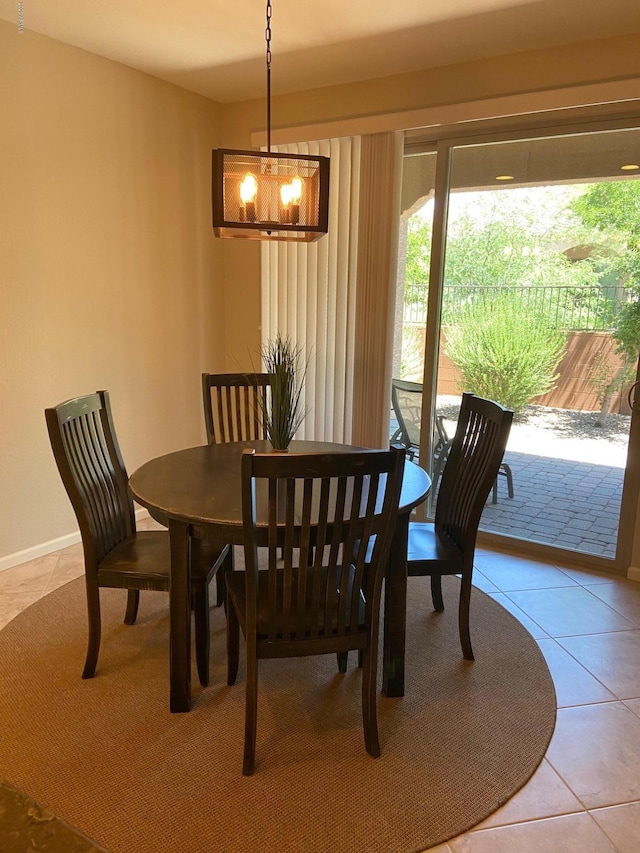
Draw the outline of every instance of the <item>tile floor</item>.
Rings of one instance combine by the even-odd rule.
[[[562,568],[480,549],[476,555],[475,583],[519,618],[539,643],[554,678],[558,702],[557,726],[546,756],[529,783],[507,803],[474,830],[433,849],[432,853],[639,853],[640,842],[640,584],[582,570]],[[33,602],[82,573],[81,547],[77,545],[0,573],[0,628]]]

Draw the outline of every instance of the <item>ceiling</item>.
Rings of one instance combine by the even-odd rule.
[[[512,53],[640,32],[640,0],[419,0],[323,0],[313,3],[296,0],[272,0],[272,92],[277,94],[361,80]],[[25,39],[34,31],[140,70],[223,103],[265,96],[265,1],[260,0],[56,0],[23,0]],[[17,26],[18,0],[0,0],[0,18]]]

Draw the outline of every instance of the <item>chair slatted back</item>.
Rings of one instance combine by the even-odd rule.
[[[392,405],[399,428],[398,438],[406,448],[419,447],[422,412],[422,395],[423,387],[421,383],[413,382],[406,380],[392,379]]]
[[[238,373],[214,374],[202,373],[203,405],[208,444],[266,439],[263,414],[270,390],[270,374],[252,374]]]
[[[444,532],[463,550],[473,547],[480,519],[486,500],[498,474],[508,439],[514,412],[496,403],[468,393],[463,393],[456,431],[448,455],[442,475],[436,508],[435,521],[436,529]]]
[[[47,425],[54,456],[64,485],[72,504],[79,524],[88,567],[96,567],[100,560],[119,543],[135,534],[135,522],[133,504],[127,488],[128,479],[113,427],[108,391],[100,391],[94,394],[72,399],[45,411]]]
[[[247,600],[247,631],[255,631],[257,621],[258,543],[268,546],[268,568],[266,576],[268,639],[273,642],[312,641],[362,632],[377,614],[371,609],[379,606],[380,588],[396,519],[404,464],[404,450],[347,452],[326,454],[260,454],[247,450],[242,457],[242,488]],[[373,548],[372,560],[365,559],[370,542]],[[343,560],[344,554],[353,555],[351,560]]]

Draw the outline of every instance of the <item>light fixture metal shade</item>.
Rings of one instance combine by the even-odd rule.
[[[219,237],[304,242],[316,241],[328,230],[329,158],[322,156],[226,149],[213,149],[212,154],[212,206],[214,234]]]

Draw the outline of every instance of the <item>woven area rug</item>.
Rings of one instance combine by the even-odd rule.
[[[555,724],[555,694],[550,674],[535,641],[513,617],[487,595],[473,591],[472,632],[476,662],[463,661],[457,635],[457,579],[445,578],[445,613],[432,612],[427,579],[409,579],[406,693],[401,699],[378,698],[381,757],[375,760],[365,753],[360,713],[360,674],[352,653],[346,675],[337,674],[335,656],[260,662],[256,773],[247,779],[241,775],[244,713],[244,668],[242,662],[236,686],[226,687],[223,612],[212,610],[211,684],[202,690],[193,671],[194,699],[192,712],[173,716],[168,709],[168,634],[167,595],[143,592],[137,625],[124,626],[125,592],[103,589],[103,640],[96,678],[84,681],[80,678],[85,652],[86,623],[83,578],[69,583],[28,608],[0,632],[0,775],[114,853],[317,853],[351,851],[412,853],[423,851],[474,826],[500,806],[528,780],[543,757]]]

